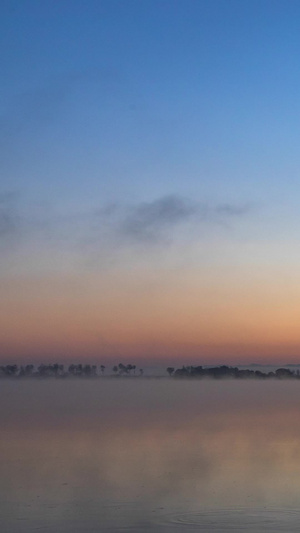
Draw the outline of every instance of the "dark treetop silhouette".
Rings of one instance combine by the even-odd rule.
[[[102,363],[100,366],[87,364],[70,364],[67,368],[62,364],[54,363],[56,364],[42,364],[36,367],[32,364],[28,364],[24,366],[19,366],[15,364],[4,365],[0,366],[0,378],[20,379],[21,378],[90,378],[118,378],[123,377],[142,378],[144,374],[142,367],[136,375],[136,365],[120,363],[114,366],[109,370]],[[273,372],[263,372],[259,370],[241,369],[234,367],[223,365],[214,367],[192,366],[183,366],[175,370],[175,367],[168,367],[166,371],[172,379],[178,379],[182,378],[193,379],[209,378],[218,379],[232,378],[237,379],[300,379],[300,371],[287,368],[279,368]],[[147,378],[152,377],[148,375]]]

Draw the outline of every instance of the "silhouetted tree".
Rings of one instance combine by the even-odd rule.
[[[29,364],[25,366],[25,375],[29,377],[30,376],[32,376],[34,370],[34,366],[33,364]]]
[[[19,369],[18,365],[8,365],[4,366],[1,366],[1,373],[6,377],[15,377],[18,375]]]
[[[83,369],[83,373],[86,377],[90,377],[91,375],[91,370],[92,372],[91,365],[87,364],[85,365],[84,365]]]
[[[285,378],[290,378],[294,377],[294,373],[290,370],[286,368],[278,368],[275,373],[276,377],[280,379]]]
[[[69,374],[71,375],[75,375],[75,368],[76,368],[74,364],[70,364],[72,365],[69,365],[68,370]]]
[[[130,373],[130,372],[133,368],[133,365],[129,364],[127,364],[126,367],[127,373],[131,374]]]
[[[171,377],[171,376],[173,373],[175,369],[172,367],[168,367],[167,370],[168,373],[170,377]]]
[[[118,367],[119,369],[120,374],[123,374],[128,372],[127,369],[127,368],[123,363],[119,363]]]

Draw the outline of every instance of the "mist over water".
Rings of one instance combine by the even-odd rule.
[[[207,531],[296,531],[300,516],[298,508],[300,483],[300,432],[299,423],[300,388],[298,381],[213,381],[133,380],[27,381],[2,381],[0,392],[1,461],[0,466],[0,504],[1,522],[5,531],[20,533],[41,529],[51,532],[148,531],[200,530]]]

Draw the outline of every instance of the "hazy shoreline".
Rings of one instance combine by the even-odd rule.
[[[22,379],[89,379],[93,380],[104,379],[183,379],[194,380],[211,379],[215,380],[226,379],[235,379],[240,380],[257,379],[262,380],[271,379],[275,380],[288,379],[296,380],[300,378],[300,370],[293,369],[285,367],[280,367],[270,371],[265,372],[260,369],[242,368],[224,365],[214,366],[182,366],[181,368],[167,367],[164,374],[144,374],[144,369],[135,367],[136,365],[120,363],[111,367],[107,367],[103,365],[77,364],[66,365],[55,363],[57,364],[25,365],[10,364],[0,366],[0,379],[13,379],[17,380]],[[297,364],[292,366],[296,368]]]

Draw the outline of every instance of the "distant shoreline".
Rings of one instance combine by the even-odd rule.
[[[169,367],[165,369],[166,375],[145,375],[143,369],[131,364],[124,365],[123,362],[108,368],[104,365],[72,364],[67,366],[56,363],[57,364],[25,365],[25,366],[14,364],[4,365],[0,366],[0,379],[77,379],[167,379],[226,379],[258,379],[262,380],[269,379],[300,379],[300,369],[292,370],[286,367],[280,367],[273,371],[268,372],[264,372],[260,370],[246,369],[224,365],[208,367],[204,366],[182,366],[181,368]]]

